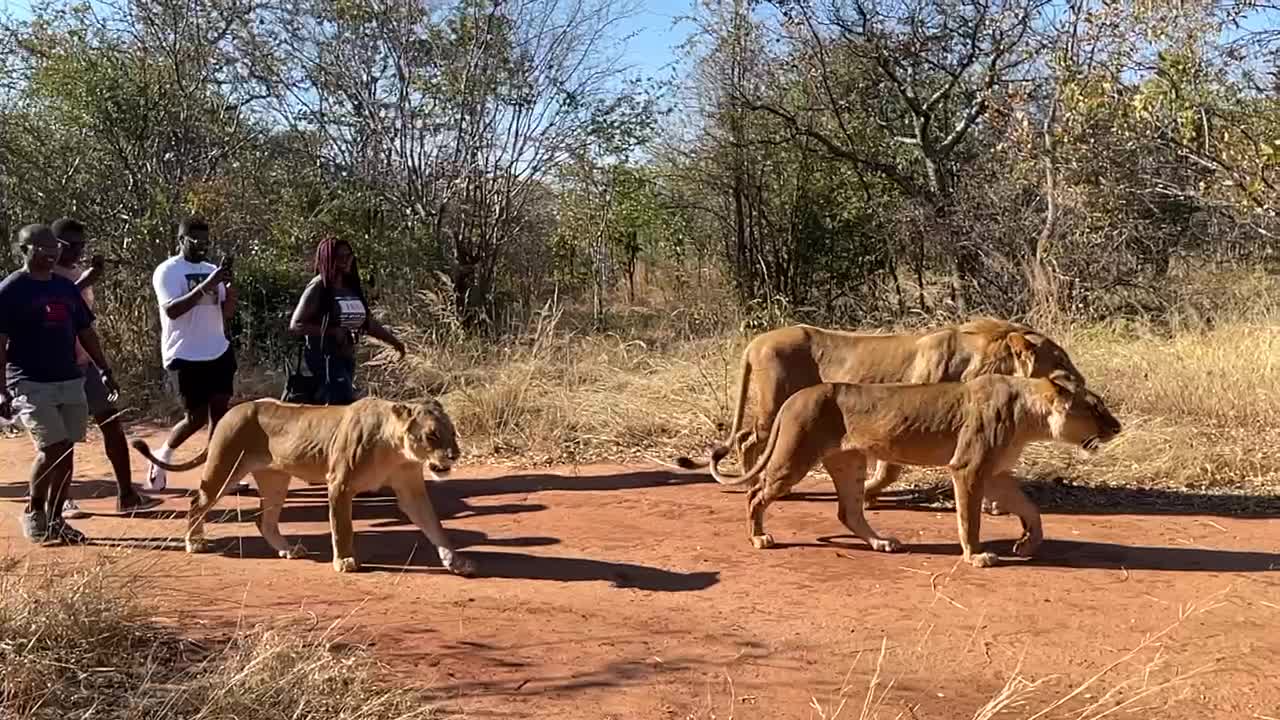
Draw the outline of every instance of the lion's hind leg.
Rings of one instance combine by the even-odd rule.
[[[749,538],[755,549],[766,549],[775,546],[774,538],[764,530],[764,517],[767,507],[774,501],[787,495],[796,484],[803,480],[811,466],[792,463],[788,463],[780,470],[775,470],[772,465],[763,472],[762,477],[748,489],[747,498],[749,522]]]
[[[259,470],[253,473],[260,493],[260,513],[256,523],[260,533],[264,539],[279,557],[291,559],[305,557],[308,553],[300,543],[291,547],[279,530],[279,522],[283,506],[286,500],[291,476],[286,473],[268,470]]]
[[[864,512],[864,486],[867,462],[865,454],[854,450],[848,450],[827,455],[822,461],[835,486],[838,499],[837,515],[841,523],[875,550],[882,552],[899,552],[904,547],[900,540],[891,536],[881,536],[867,522]]]
[[[186,551],[190,553],[208,552],[208,541],[204,534],[204,523],[206,517],[229,487],[233,487],[252,470],[253,460],[243,451],[233,453],[225,451],[219,452],[220,437],[215,436],[209,451],[209,456],[200,485],[192,499],[188,514],[188,528],[185,540]]]

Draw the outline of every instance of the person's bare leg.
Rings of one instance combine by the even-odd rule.
[[[51,523],[56,519],[61,519],[63,504],[69,492],[73,469],[73,446],[69,442],[66,450],[55,463],[50,473],[50,483],[46,511]]]
[[[119,411],[112,409],[94,418],[102,434],[104,446],[104,453],[111,465],[117,486],[117,512],[148,508],[159,503],[158,499],[144,498],[134,487],[131,481],[131,466],[127,438],[117,416]]]
[[[66,440],[46,446],[38,450],[34,459],[29,476],[29,486],[28,501],[24,512],[40,511],[48,519],[49,500],[56,492],[55,482],[61,478],[55,476],[55,470],[63,458],[71,452],[72,444]]]
[[[207,405],[187,406],[181,420],[171,428],[169,435],[164,444],[157,450],[156,457],[163,461],[171,461],[173,451],[177,449],[205,425],[209,413]],[[154,490],[162,489],[166,486],[167,475],[166,471],[152,464],[149,469],[148,476],[148,488]]]
[[[74,471],[74,444],[67,442],[66,452],[62,453],[60,459],[54,466],[50,474],[51,478],[50,493],[46,508],[46,512],[49,519],[49,539],[75,544],[83,543],[88,540],[83,533],[67,525],[62,515],[65,500],[68,496]]]
[[[188,409],[181,420],[172,427],[165,444],[171,449],[175,450],[183,444],[206,424],[208,413],[207,406]]]

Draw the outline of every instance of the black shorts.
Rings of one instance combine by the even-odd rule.
[[[186,409],[199,409],[207,407],[211,398],[217,396],[230,397],[233,393],[234,378],[237,368],[233,349],[229,346],[224,354],[212,360],[204,361],[193,361],[177,359],[171,362],[168,368],[170,378]]]

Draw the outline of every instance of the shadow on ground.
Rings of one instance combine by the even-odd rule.
[[[606,581],[619,588],[633,588],[657,592],[679,592],[704,590],[719,582],[719,572],[677,572],[641,565],[581,558],[531,555],[522,553],[471,549],[478,546],[499,547],[533,547],[559,544],[560,539],[547,537],[492,538],[480,531],[449,529],[448,536],[462,550],[479,565],[478,577],[538,580],[562,582]],[[364,570],[374,572],[444,572],[434,548],[422,533],[414,530],[356,533],[355,552]],[[327,563],[332,561],[331,538],[329,534],[285,535],[290,544],[302,544],[310,554],[306,560],[284,560],[260,537],[255,534],[232,538],[214,538],[210,540],[212,551],[227,557],[294,562],[309,561]],[[181,541],[174,538],[145,538],[141,537],[94,541],[95,545],[183,551]]]
[[[984,550],[998,553],[1002,564],[1086,569],[1147,570],[1190,572],[1257,572],[1280,571],[1280,554],[1267,552],[1222,550],[1208,548],[1151,546],[1054,539],[1047,538],[1032,559],[1017,558],[1012,552],[1013,539],[994,540],[983,543]],[[815,543],[779,543],[776,547],[837,547],[851,552],[875,552],[853,535],[820,536]],[[908,543],[905,550],[908,554],[958,556],[962,554],[960,544],[956,543]]]
[[[1263,519],[1280,517],[1280,495],[1269,495],[1135,487],[1092,486],[1057,480],[1024,480],[1021,487],[1044,514],[1145,515],[1195,515]],[[954,496],[950,482],[929,487],[908,489],[891,489],[882,495],[871,509],[903,509],[935,512],[954,510]],[[778,501],[783,502],[836,502],[835,491],[796,491]]]

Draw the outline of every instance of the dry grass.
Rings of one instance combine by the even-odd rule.
[[[365,648],[344,643],[334,627],[314,628],[314,621],[285,616],[268,627],[242,631],[214,648],[182,637],[178,632],[151,619],[137,592],[147,573],[104,555],[89,565],[41,567],[6,556],[0,568],[0,717],[13,720],[100,718],[106,720],[185,720],[197,718],[235,718],[239,720],[392,720],[440,717],[420,696],[408,690],[379,687],[377,665]]]
[[[1273,494],[1280,488],[1280,428],[1274,421],[1280,406],[1280,324],[1267,325],[1234,323],[1203,331],[1189,330],[1162,336],[1145,329],[1121,331],[1113,328],[1080,328],[1064,334],[1063,340],[1092,386],[1097,386],[1127,426],[1124,435],[1081,470],[1095,483]],[[1064,458],[1066,452],[1041,448],[1028,454],[1029,463],[1043,464],[1050,457]]]

